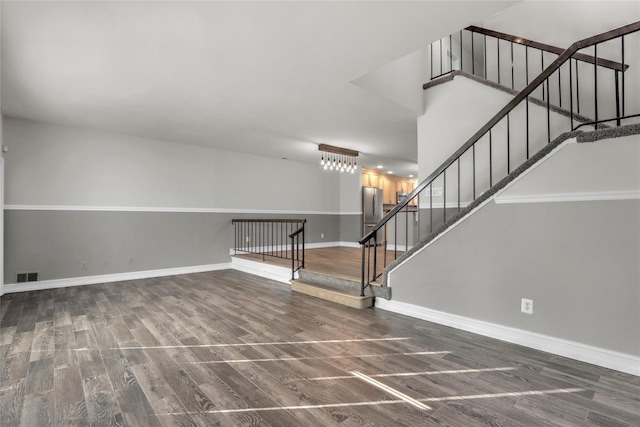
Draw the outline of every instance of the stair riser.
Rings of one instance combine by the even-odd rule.
[[[336,292],[326,289],[315,287],[311,284],[302,283],[293,281],[292,286],[292,291],[315,297],[353,308],[362,309],[373,307],[373,296],[360,297]]]
[[[299,270],[299,276],[300,280],[307,282],[315,283],[340,290],[359,292],[361,285],[360,283],[355,281],[327,275],[303,270]]]

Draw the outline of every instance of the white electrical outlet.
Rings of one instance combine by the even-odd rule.
[[[321,239],[324,239],[324,233],[321,233]]]
[[[524,298],[522,298],[521,303],[521,312],[524,313],[529,314],[533,314],[533,300]]]

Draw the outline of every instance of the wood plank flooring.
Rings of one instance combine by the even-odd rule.
[[[377,309],[359,311],[291,292],[288,286],[232,270],[4,295],[0,300],[0,426],[112,425],[117,426],[432,426],[640,426],[640,378]]]
[[[353,280],[360,281],[361,279],[362,250],[358,248],[336,246],[336,247],[305,249],[305,270],[322,273]],[[291,268],[291,260],[287,259],[265,256],[258,254],[241,254],[236,256],[255,261],[259,261],[288,268]],[[385,257],[383,246],[377,246],[377,268],[379,273],[385,261],[387,265],[394,261],[394,259],[401,256],[404,252],[400,251],[388,250]],[[373,247],[366,254],[373,260]]]

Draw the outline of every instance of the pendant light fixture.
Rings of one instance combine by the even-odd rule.
[[[336,170],[343,173],[346,172],[354,173],[357,168],[356,158],[360,155],[358,151],[332,146],[325,144],[320,144],[318,149],[322,152],[320,164],[324,170]]]

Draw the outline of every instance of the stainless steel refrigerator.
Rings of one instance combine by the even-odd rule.
[[[362,187],[362,211],[363,215],[362,219],[363,227],[363,236],[367,234],[383,217],[383,190],[373,187]],[[379,232],[377,236],[378,240],[378,243],[381,243],[379,239],[383,234]]]

